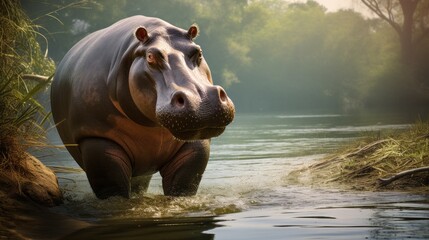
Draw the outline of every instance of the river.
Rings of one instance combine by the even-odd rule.
[[[429,195],[424,195],[395,192],[360,192],[292,185],[285,179],[288,173],[300,165],[312,162],[355,139],[368,134],[381,134],[379,132],[406,129],[414,120],[406,117],[390,116],[355,116],[331,114],[308,115],[264,114],[239,114],[222,136],[212,140],[211,157],[197,195],[193,197],[166,197],[162,195],[161,180],[159,174],[154,175],[147,193],[134,193],[130,199],[115,197],[104,200],[98,200],[91,191],[84,172],[58,173],[60,185],[66,198],[65,203],[53,210],[92,224],[91,226],[71,234],[64,239],[251,239],[425,239],[429,238]],[[78,167],[65,150],[53,150],[48,153],[40,153],[39,158],[48,166]],[[50,135],[52,144],[61,144],[53,130]]]

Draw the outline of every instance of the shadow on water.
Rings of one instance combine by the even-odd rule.
[[[172,239],[172,240],[179,239],[211,240],[215,239],[215,235],[210,233],[205,233],[207,231],[221,226],[217,223],[221,220],[215,220],[214,217],[187,217],[185,218],[162,218],[140,219],[101,221],[94,226],[81,230],[63,238],[64,240],[81,239],[143,239],[159,240]]]

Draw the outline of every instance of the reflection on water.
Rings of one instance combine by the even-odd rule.
[[[352,198],[351,201],[356,201],[360,200],[366,202],[367,206],[349,206],[337,203],[337,206],[333,207],[328,205],[314,208],[273,208],[244,212],[227,216],[230,218],[223,223],[225,228],[217,228],[209,231],[209,233],[214,233],[218,239],[262,239],[268,237],[271,239],[403,239],[408,238],[417,239],[419,238],[424,239],[429,237],[429,232],[428,201],[422,199],[414,201],[415,207],[407,207],[408,203],[397,203],[395,207],[390,203],[373,202],[369,200]],[[385,196],[378,199],[373,199],[376,201],[383,201]],[[232,216],[239,220],[235,221],[230,220]]]
[[[188,217],[184,218],[163,218],[141,219],[137,219],[126,221],[100,221],[96,226],[78,231],[62,239],[65,239],[130,239],[147,239],[154,240],[177,239],[181,239],[210,240],[215,239],[215,235],[210,233],[205,232],[209,230],[221,226],[216,223],[220,220],[216,220],[212,217]]]
[[[213,140],[210,160],[197,195],[193,197],[170,198],[162,195],[161,180],[159,174],[155,175],[147,193],[134,193],[131,199],[116,197],[104,201],[96,199],[91,190],[83,172],[59,173],[59,181],[67,200],[65,204],[54,209],[59,212],[94,224],[93,226],[74,233],[65,239],[87,239],[91,238],[120,239],[281,239],[319,238],[324,239],[356,239],[429,238],[429,197],[424,195],[416,195],[401,193],[383,193],[357,192],[290,186],[285,180],[288,173],[297,165],[312,161],[356,138],[363,136],[362,132],[375,135],[382,131],[408,128],[411,119],[391,117],[385,119],[377,117],[372,118],[338,115],[238,115],[235,121],[222,136]],[[56,152],[50,157],[41,158],[48,165],[78,167],[66,152]],[[59,140],[53,132],[51,138],[54,144],[60,144]]]

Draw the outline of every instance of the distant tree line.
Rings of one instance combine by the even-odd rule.
[[[49,50],[49,56],[58,63],[71,46],[86,35],[126,17],[139,14],[161,18],[179,27],[186,28],[196,22],[200,27],[201,33],[196,41],[203,47],[205,57],[210,65],[215,82],[224,86],[235,103],[239,112],[274,111],[306,111],[322,109],[332,111],[352,111],[368,108],[406,108],[422,106],[429,103],[429,34],[423,33],[424,26],[428,26],[427,10],[429,6],[425,0],[416,5],[414,11],[416,24],[422,24],[420,30],[415,30],[416,35],[421,33],[413,46],[413,62],[404,64],[403,40],[395,27],[381,15],[387,12],[382,9],[381,1],[361,1],[370,6],[378,6],[381,10],[377,14],[381,17],[367,19],[360,14],[351,10],[341,10],[337,12],[327,12],[326,8],[313,1],[302,3],[288,3],[282,0],[219,0],[215,1],[171,0],[156,1],[146,0],[105,0],[101,1],[51,0],[26,0],[21,3],[33,20],[42,27],[47,40],[41,39],[41,44]],[[398,3],[389,10],[396,15],[394,19],[399,26],[404,17],[401,13],[399,0],[385,1]]]

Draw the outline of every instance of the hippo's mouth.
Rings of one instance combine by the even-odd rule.
[[[171,104],[158,108],[156,112],[156,117],[159,124],[169,130],[172,135],[179,140],[188,141],[208,139],[218,136],[223,133],[227,125],[233,121],[235,110],[232,103],[220,105],[210,106],[211,105],[210,104],[198,103],[199,107],[191,107],[188,111],[184,105],[180,108],[172,108]]]
[[[221,135],[224,131],[226,127],[207,127],[209,128],[196,129],[192,129],[186,130],[176,131],[169,129],[173,136],[179,140],[185,141],[189,141],[207,139]]]
[[[199,114],[196,112],[191,112],[179,113],[164,111],[157,111],[157,117],[158,123],[165,128],[169,130],[172,135],[179,140],[188,141],[208,139],[218,136],[223,133],[227,125],[232,122],[234,117],[234,113],[233,109],[229,111],[221,111],[216,113],[210,114]]]

